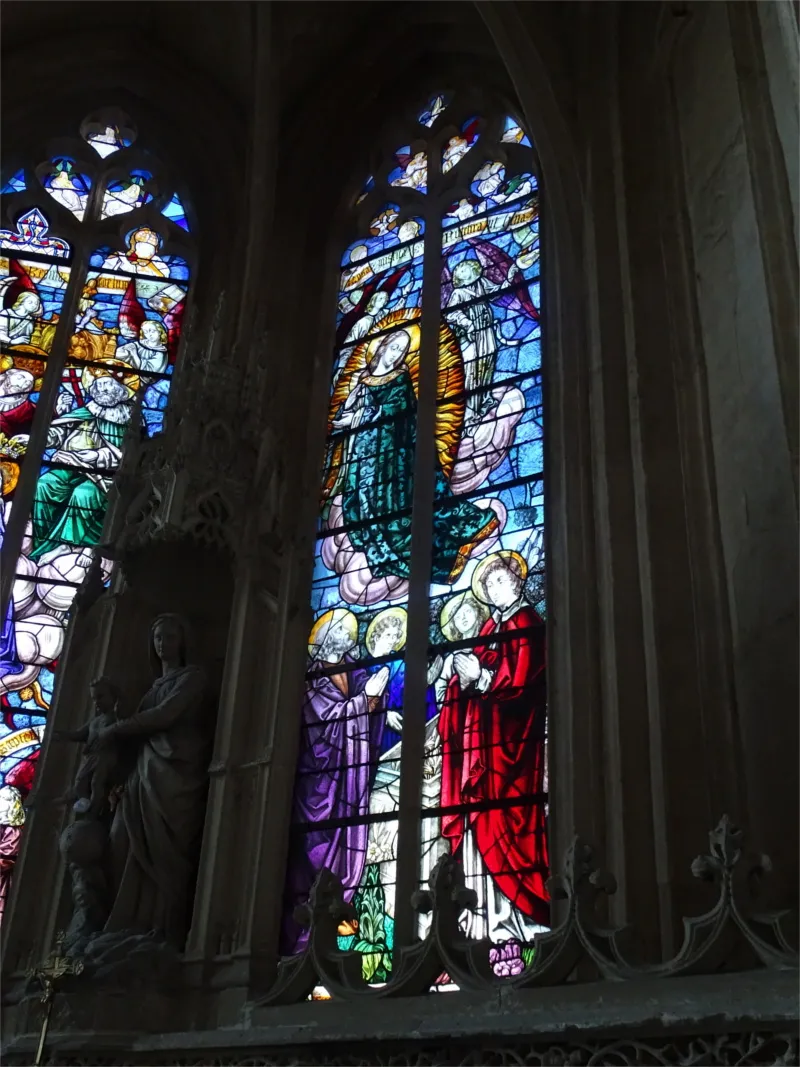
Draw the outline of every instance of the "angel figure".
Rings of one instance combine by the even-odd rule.
[[[366,565],[372,577],[409,579],[410,569],[411,523],[416,436],[417,386],[420,332],[418,324],[409,319],[409,311],[396,311],[385,317],[377,328],[398,327],[356,347],[333,391],[328,431],[343,431],[330,450],[322,500],[332,506],[327,522],[345,526],[352,548],[366,557]],[[463,369],[457,345],[448,327],[444,326],[440,353],[439,382],[440,402],[437,407],[437,467],[435,477],[434,547],[432,581],[450,585],[458,578],[474,549],[498,532],[499,520],[493,512],[454,496],[448,482],[457,450],[463,418]]]

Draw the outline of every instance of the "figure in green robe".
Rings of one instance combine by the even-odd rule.
[[[48,457],[55,466],[42,475],[36,485],[32,509],[33,545],[30,558],[36,561],[59,546],[88,547],[97,544],[100,538],[108,501],[107,494],[120,459],[122,442],[131,414],[130,391],[126,385],[110,376],[100,376],[89,384],[85,406],[54,419],[48,433],[48,447],[56,450]]]
[[[344,438],[331,495],[341,492],[343,521],[354,550],[364,553],[373,577],[410,577],[411,521],[416,438],[416,398],[410,372],[405,360],[411,342],[405,329],[386,335],[332,422],[333,429],[349,431]],[[452,583],[463,569],[473,547],[491,535],[499,524],[495,515],[455,496],[438,465],[435,474],[435,492],[432,582]]]

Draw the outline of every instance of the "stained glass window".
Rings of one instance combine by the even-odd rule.
[[[2,185],[2,216],[15,222],[0,232],[0,544],[2,552],[2,639],[0,649],[0,832],[3,836],[3,880],[0,889],[0,915],[16,850],[64,645],[65,630],[74,597],[102,543],[109,491],[129,434],[156,434],[161,430],[177,354],[190,277],[186,215],[176,189],[160,177],[161,165],[136,143],[136,128],[123,114],[103,111],[85,121],[71,151],[20,171]],[[110,577],[110,562],[100,561],[102,578]],[[119,218],[116,231],[103,221]],[[76,247],[94,249],[78,256]]]
[[[397,896],[398,876],[406,888],[426,884],[436,860],[449,851],[460,859],[479,908],[461,919],[467,936],[491,939],[495,974],[515,975],[532,959],[534,934],[549,923],[546,748],[544,488],[538,184],[532,147],[520,127],[513,154],[505,149],[509,127],[503,114],[479,116],[436,93],[417,118],[432,129],[445,108],[459,133],[409,145],[390,155],[369,181],[376,212],[365,231],[356,232],[342,259],[312,594],[313,624],[309,638],[282,931],[284,953],[301,951],[308,937],[292,914],[324,867],[339,876],[356,916],[339,927],[340,946],[362,953],[364,977],[373,984],[390,980],[397,921],[414,933],[409,900]],[[418,450],[432,457],[431,478],[419,479]],[[398,859],[415,855],[417,867],[410,876],[398,870]],[[405,766],[410,736],[422,765]],[[428,919],[421,918],[415,929],[424,936]],[[393,197],[404,186],[403,207]],[[436,988],[452,987],[444,974]]]

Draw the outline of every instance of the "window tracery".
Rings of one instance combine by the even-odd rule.
[[[310,635],[282,934],[283,953],[300,952],[308,936],[292,915],[323,867],[340,877],[356,915],[339,926],[339,947],[362,952],[364,978],[376,984],[390,979],[398,909],[407,906],[397,891],[403,837],[416,842],[415,885],[426,883],[440,854],[458,854],[480,906],[462,922],[468,936],[493,940],[495,973],[513,975],[530,960],[534,932],[549,923],[546,754],[544,499],[538,183],[531,143],[517,119],[492,108],[480,115],[468,100],[437,92],[409,123],[408,144],[387,153],[363,184],[354,205],[359,235],[346,249],[342,261],[312,594],[314,621]],[[423,670],[407,655],[413,637],[416,657],[428,657]],[[417,455],[430,454],[431,464],[421,479]]]
[[[102,580],[109,578],[111,563],[98,558],[110,488],[129,435],[154,435],[161,431],[175,364],[190,280],[191,239],[183,201],[160,161],[139,145],[136,127],[123,112],[108,108],[86,117],[72,143],[60,139],[37,166],[34,161],[9,177],[0,190],[5,228],[0,231],[0,434],[2,582],[2,642],[0,646],[0,825],[3,836],[3,902],[18,846],[18,841],[64,646],[65,629],[75,594],[90,567],[99,565]]]

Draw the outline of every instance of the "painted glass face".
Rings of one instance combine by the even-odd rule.
[[[110,489],[130,433],[153,435],[161,431],[175,364],[189,284],[188,261],[164,248],[169,234],[187,228],[182,202],[170,189],[159,190],[154,171],[134,161],[122,179],[114,155],[130,147],[134,138],[130,125],[97,122],[84,123],[84,139],[98,154],[91,181],[78,159],[86,159],[87,145],[78,141],[74,156],[60,156],[15,175],[2,187],[4,215],[17,219],[13,228],[0,231],[0,540],[4,564],[14,576],[7,604],[2,605],[2,640],[0,644],[0,790],[16,790],[24,801],[31,788],[75,594],[92,565],[103,534]],[[63,214],[56,205],[66,209],[89,232],[83,247],[92,247],[91,235],[98,221],[131,212],[131,221],[117,245],[109,245],[106,225],[85,262],[77,263],[74,247],[55,232]],[[44,437],[31,437],[41,398],[49,396]],[[37,178],[39,202],[31,208],[27,173]],[[80,291],[71,293],[76,264],[83,279]],[[100,578],[108,579],[111,563],[100,560]],[[94,181],[105,191],[90,206]],[[23,498],[30,501],[21,517],[13,510]],[[65,306],[75,306],[74,321],[64,319]],[[18,194],[25,194],[24,206],[15,212]]]
[[[538,194],[527,137],[514,137],[528,152],[501,163],[496,156],[509,128],[500,121],[496,141],[481,141],[484,120],[472,116],[455,127],[459,132],[433,149],[417,140],[396,151],[368,180],[361,195],[383,206],[346,249],[342,261],[312,597],[313,624],[309,637],[281,951],[300,952],[308,936],[292,915],[324,866],[340,879],[357,916],[339,927],[339,946],[361,952],[366,980],[378,984],[391,978],[395,927],[400,788],[404,736],[415,729],[424,753],[420,776],[420,881],[426,882],[439,855],[454,852],[479,898],[479,910],[462,921],[469,936],[492,938],[496,974],[515,974],[531,959],[533,933],[548,924],[545,750],[543,487],[543,446]],[[440,279],[440,321],[434,428],[434,515],[429,537],[431,570],[422,571],[411,549],[422,331],[422,282],[424,257],[436,254]],[[406,706],[406,645],[410,625],[409,592],[414,583],[428,595],[428,661],[424,698]],[[453,186],[446,174],[468,157],[475,165],[463,176],[470,193],[442,211],[440,233],[426,231],[413,209],[416,194],[443,195],[428,185],[431,150],[441,153],[441,189]],[[459,102],[435,93],[417,120],[426,128],[447,121]]]

